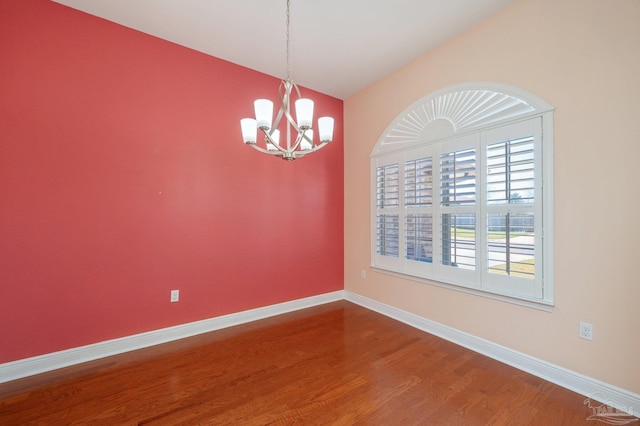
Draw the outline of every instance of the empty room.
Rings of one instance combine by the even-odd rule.
[[[637,272],[640,206],[640,140],[635,122],[640,116],[640,2],[636,0],[322,0],[0,0],[0,425],[188,425],[203,424],[542,425],[639,424],[640,402],[640,276]]]

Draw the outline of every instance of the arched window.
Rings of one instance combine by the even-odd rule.
[[[519,88],[493,83],[471,83],[445,88],[420,99],[397,117],[382,134],[371,155],[371,204],[372,267],[379,271],[527,305],[548,308],[553,304],[553,107],[541,98]]]

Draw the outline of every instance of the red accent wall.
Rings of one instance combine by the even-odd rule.
[[[279,80],[45,0],[1,0],[0,11],[0,363],[6,362],[230,313],[343,289],[343,101],[303,89],[316,103],[316,116],[331,115],[337,119],[334,143],[317,153],[290,163],[257,152],[242,144],[239,119],[252,114],[252,101],[258,97],[276,98]],[[170,289],[180,289],[181,302],[169,303]]]

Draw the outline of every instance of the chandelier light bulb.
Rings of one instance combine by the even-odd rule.
[[[308,129],[312,127],[313,117],[314,102],[310,99],[304,98],[300,98],[295,101],[295,106],[297,122],[299,128],[303,130]]]
[[[251,118],[245,118],[241,120],[241,127],[242,131],[243,141],[248,144],[255,144],[257,140],[257,127],[256,120]]]
[[[332,141],[333,137],[334,123],[334,119],[331,117],[320,117],[318,120],[318,126],[320,141],[324,143],[324,142],[328,142]]]
[[[268,130],[272,127],[273,108],[273,104],[270,100],[264,99],[259,99],[254,102],[254,108],[256,117],[257,127],[262,130]]]

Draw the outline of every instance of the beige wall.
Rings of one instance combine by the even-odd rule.
[[[345,101],[345,283],[346,289],[630,391],[640,393],[640,110],[640,0],[522,0]],[[555,230],[555,309],[550,313],[376,273],[370,270],[369,155],[384,129],[410,104],[438,89],[455,84],[476,81],[491,81],[522,87],[555,105],[555,193],[554,208]],[[586,341],[578,338],[578,321],[594,323],[594,341]],[[367,271],[366,280],[360,277],[361,268]]]

